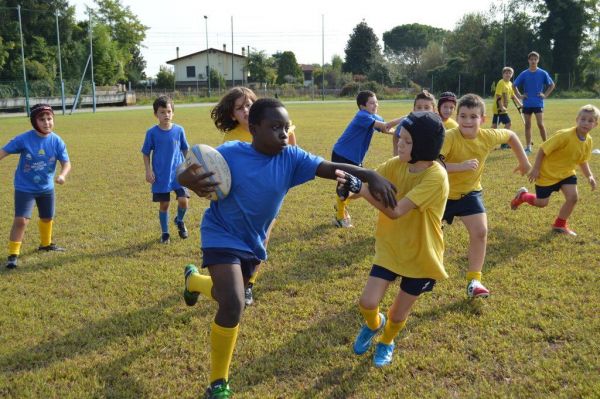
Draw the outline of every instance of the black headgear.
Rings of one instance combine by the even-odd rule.
[[[412,112],[402,120],[401,126],[411,134],[412,140],[412,144],[411,159],[408,163],[415,163],[418,161],[432,161],[438,159],[444,141],[445,131],[441,118],[433,112]]]
[[[53,115],[54,115],[52,107],[48,104],[35,104],[30,110],[30,121],[33,128],[37,131],[39,131],[38,127],[37,126],[36,119],[41,113],[48,112]]]
[[[452,92],[442,92],[440,96],[437,104],[438,112],[440,112],[441,106],[444,102],[453,102],[456,106],[457,102],[457,96]]]

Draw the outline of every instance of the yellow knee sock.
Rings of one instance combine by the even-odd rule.
[[[252,285],[254,285],[257,279],[258,272],[258,268],[256,268],[253,275],[249,278],[248,283]]]
[[[207,298],[214,299],[212,295],[212,291],[213,283],[211,277],[206,275],[202,275],[198,273],[191,273],[187,279],[187,290],[191,292],[199,292]]]
[[[211,362],[210,381],[211,383],[220,379],[228,380],[229,369],[239,330],[239,324],[231,329],[217,325],[214,321],[211,325]]]
[[[388,319],[384,328],[383,333],[379,341],[387,345],[390,345],[398,334],[404,327],[406,323],[406,320],[401,321],[396,323],[397,322],[392,322],[388,312]]]
[[[8,245],[9,251],[9,255],[17,255],[17,257],[20,253],[20,250],[22,242],[9,241],[9,247]]]
[[[363,307],[359,304],[359,309],[368,327],[372,330],[376,330],[380,326],[379,307],[372,309],[367,309]]]
[[[40,219],[38,223],[39,229],[41,242],[40,246],[47,246],[51,244],[52,234],[52,230],[53,222],[51,219],[49,222],[45,222],[41,220]]]
[[[336,206],[337,209],[336,214],[336,218],[337,220],[341,220],[345,218],[346,216],[346,208],[349,200],[347,199],[342,201],[338,196]]]
[[[475,280],[481,281],[482,277],[482,273],[481,272],[477,272],[469,271],[466,274],[466,278],[469,282],[474,279]]]

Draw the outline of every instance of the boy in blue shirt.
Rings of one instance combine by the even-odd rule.
[[[526,138],[525,149],[526,154],[531,154],[531,115],[535,114],[536,120],[540,133],[543,142],[546,141],[546,132],[543,120],[543,115],[544,99],[548,97],[555,88],[555,84],[547,72],[537,66],[540,58],[537,52],[533,51],[528,54],[529,68],[521,73],[515,80],[513,86],[516,96],[523,100],[523,107],[522,111],[525,119],[525,134]],[[523,87],[524,93],[520,94],[519,87]]]
[[[353,165],[328,162],[295,146],[288,145],[290,123],[287,111],[281,102],[275,99],[264,98],[256,101],[250,109],[249,126],[253,139],[252,144],[238,141],[227,142],[217,148],[230,167],[232,186],[227,197],[218,201],[212,201],[209,208],[204,214],[201,225],[201,240],[203,267],[208,268],[210,276],[200,275],[195,265],[187,265],[184,272],[185,280],[184,298],[187,305],[192,306],[197,302],[199,293],[218,302],[218,309],[211,327],[211,359],[210,383],[205,398],[229,398],[231,393],[228,383],[229,368],[238,335],[240,319],[244,310],[244,288],[255,267],[267,257],[264,241],[269,226],[278,213],[289,189],[311,180],[316,176],[334,180],[336,168],[346,171],[369,183],[369,191],[386,206],[395,207],[396,203],[394,186],[376,173]],[[196,174],[200,166],[192,165],[179,175],[179,182],[202,197],[206,197],[214,188],[215,184],[208,181],[208,173]]]
[[[176,169],[183,161],[189,147],[186,138],[183,127],[173,123],[174,107],[173,100],[165,96],[160,96],[153,103],[154,114],[160,123],[147,130],[142,150],[146,174],[146,181],[152,185],[153,202],[159,202],[159,220],[162,233],[160,242],[166,244],[170,242],[170,237],[168,223],[168,210],[170,202],[170,192],[174,190],[178,203],[177,215],[174,220],[180,237],[184,239],[189,236],[183,220],[188,207],[189,192],[178,183],[176,177]],[[152,153],[152,161],[149,160]]]
[[[55,204],[54,182],[63,185],[71,167],[65,143],[53,130],[54,126],[53,111],[49,104],[36,104],[31,108],[30,119],[33,129],[14,138],[0,150],[0,160],[11,154],[20,154],[19,162],[14,176],[15,197],[15,215],[9,238],[9,254],[6,267],[10,269],[16,268],[22,242],[27,225],[31,218],[34,202],[37,206],[39,215],[39,226],[41,242],[38,251],[65,251],[52,242],[52,232]],[[61,165],[61,172],[54,178],[57,160]]]
[[[356,100],[359,110],[333,147],[331,158],[332,162],[343,163],[352,165],[361,166],[369,148],[372,137],[375,130],[384,133],[388,133],[388,130],[399,124],[400,118],[386,123],[382,117],[376,114],[378,107],[378,103],[376,95],[371,91],[362,91],[358,93]],[[334,226],[342,228],[348,228],[353,227],[349,213],[347,211],[348,199],[342,200],[336,196],[337,200],[336,207],[336,215],[333,221]]]

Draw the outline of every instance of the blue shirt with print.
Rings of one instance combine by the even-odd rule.
[[[374,125],[375,121],[384,122],[383,118],[376,114],[372,114],[365,110],[359,110],[353,119],[347,127],[336,143],[333,148],[333,152],[341,156],[358,164],[362,164],[370,145],[371,140],[375,129]]]

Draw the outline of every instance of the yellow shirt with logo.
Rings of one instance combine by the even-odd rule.
[[[540,147],[545,155],[542,161],[539,176],[535,183],[540,186],[549,186],[555,184],[568,177],[576,174],[575,168],[579,165],[590,160],[593,144],[591,136],[588,133],[583,141],[577,136],[576,127],[568,128],[559,131],[543,143]]]
[[[445,158],[445,163],[460,163],[472,159],[477,159],[479,163],[477,169],[460,172],[449,173],[449,178],[450,188],[449,199],[456,200],[473,191],[482,191],[481,178],[485,162],[490,152],[500,144],[507,143],[510,138],[511,131],[506,129],[480,129],[474,139],[466,139],[461,133],[459,128],[455,128],[447,131],[441,153]]]
[[[509,101],[514,94],[512,81],[507,82],[503,79],[501,79],[496,86],[494,99],[493,104],[493,114],[505,114],[508,112],[499,112],[498,107],[498,101],[503,101],[503,95],[506,95],[506,100]],[[500,96],[501,100],[498,100],[498,96]]]
[[[375,254],[373,263],[405,277],[418,278],[444,279],[448,277],[443,264],[444,243],[441,222],[448,194],[448,176],[446,170],[437,162],[425,170],[417,173],[411,173],[408,168],[409,164],[394,157],[378,167],[376,171],[381,175],[389,180],[397,187],[397,199],[406,197],[418,206],[399,218],[391,219],[380,212],[376,230]]]
[[[448,118],[447,120],[443,122],[444,126],[445,129],[447,130],[455,128],[459,126],[457,122],[453,119],[452,118]]]

